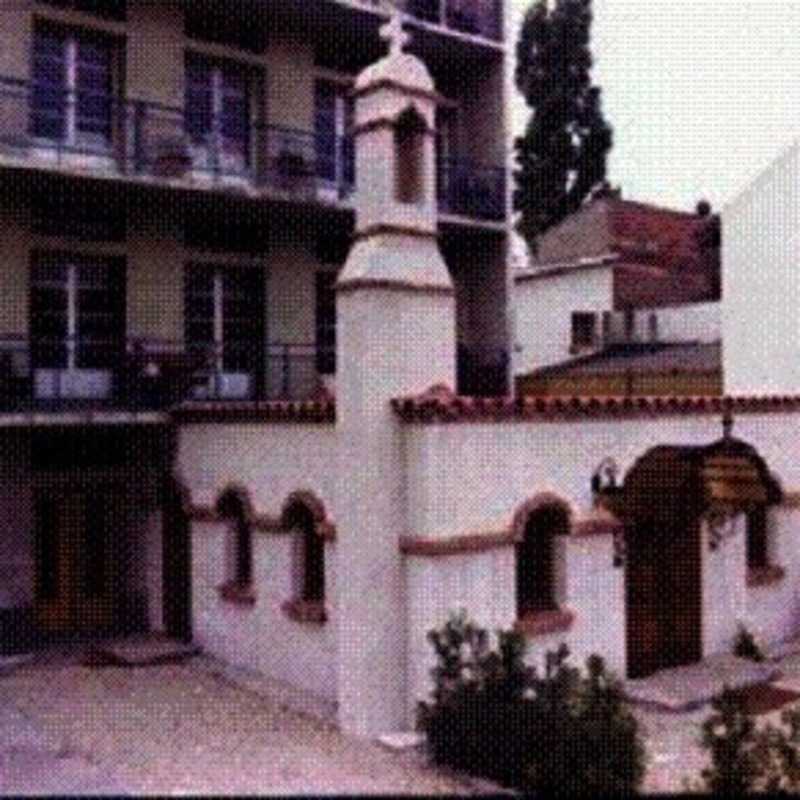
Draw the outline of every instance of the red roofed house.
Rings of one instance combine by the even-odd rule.
[[[542,236],[535,259],[516,273],[514,299],[516,326],[515,374],[518,391],[524,394],[591,393],[610,394],[717,393],[721,392],[721,361],[709,362],[709,356],[719,352],[720,326],[720,276],[719,248],[703,246],[711,226],[719,223],[706,203],[700,203],[696,214],[665,209],[604,194]],[[632,361],[645,353],[650,355],[649,363]],[[680,359],[674,360],[675,346],[680,344]],[[692,354],[692,342],[700,348]]]

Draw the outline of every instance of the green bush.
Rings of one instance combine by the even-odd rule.
[[[427,635],[437,655],[432,702],[419,704],[419,725],[426,733],[432,759],[525,791],[560,794],[568,793],[634,792],[643,779],[645,755],[636,721],[623,702],[620,683],[607,673],[602,659],[594,655],[587,660],[587,676],[569,665],[566,645],[546,654],[544,676],[524,663],[525,639],[517,633],[499,631],[497,649],[490,649],[488,633],[468,620],[464,612],[451,616],[443,627]]]
[[[765,657],[752,634],[744,625],[740,625],[738,633],[733,645],[733,654],[739,657],[751,660],[757,662],[763,662]]]
[[[702,725],[702,746],[710,751],[711,765],[701,772],[702,783],[690,788],[721,794],[741,794],[749,792],[792,793],[800,792],[800,708],[789,708],[782,713],[780,728],[769,724],[760,729],[745,713],[740,698],[726,687],[722,694],[712,702],[712,714]]]
[[[702,788],[713,793],[724,794],[739,794],[754,791],[762,772],[758,755],[756,730],[753,721],[745,712],[739,697],[726,686],[721,694],[712,701],[712,714],[703,722],[701,745],[710,752],[711,764],[701,772],[703,784]]]

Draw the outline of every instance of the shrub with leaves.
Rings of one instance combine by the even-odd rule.
[[[713,793],[726,794],[739,794],[755,790],[762,773],[763,743],[759,753],[755,724],[752,719],[745,713],[741,699],[726,685],[722,693],[712,701],[712,714],[703,722],[701,743],[704,748],[710,751],[711,765],[701,772],[704,789]]]
[[[432,674],[435,684],[431,703],[420,703],[419,722],[434,760],[528,791],[559,794],[564,793],[632,792],[640,785],[644,772],[644,750],[635,719],[623,702],[620,683],[607,673],[602,659],[594,655],[587,662],[587,678],[567,663],[569,652],[565,645],[546,654],[544,676],[525,664],[525,641],[518,633],[498,631],[496,651],[489,646],[489,633],[470,622],[462,611],[428,636],[438,659]]]

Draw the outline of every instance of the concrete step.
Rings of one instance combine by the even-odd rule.
[[[773,681],[781,676],[781,670],[772,662],[754,662],[726,654],[712,657],[695,664],[660,671],[645,678],[626,681],[624,687],[626,697],[633,703],[657,710],[676,712],[690,711],[708,703],[721,692],[726,685],[733,689],[737,689]]]

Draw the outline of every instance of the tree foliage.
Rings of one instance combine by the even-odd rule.
[[[592,0],[537,0],[526,12],[517,45],[516,85],[531,111],[525,133],[515,143],[518,168],[515,172],[515,209],[521,213],[519,230],[535,253],[537,237],[578,209],[591,193],[608,186],[605,182],[607,155],[613,143],[613,131],[602,115],[601,90],[591,83],[592,56],[590,46],[592,15]]]

